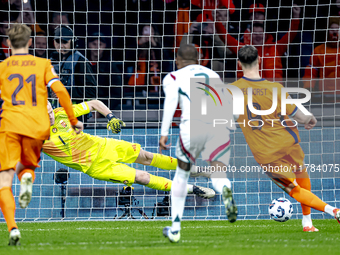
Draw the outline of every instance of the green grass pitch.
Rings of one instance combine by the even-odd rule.
[[[318,254],[340,254],[340,226],[336,220],[313,220],[314,225],[321,231],[316,233],[302,233],[301,220],[291,220],[284,223],[280,223],[269,220],[254,220],[238,221],[232,224],[227,221],[182,221],[181,242],[176,244],[169,243],[167,239],[162,236],[162,228],[169,225],[171,221],[99,221],[32,223],[18,223],[22,236],[21,247],[8,247],[8,232],[5,224],[0,224],[0,255],[8,255],[17,254],[34,255],[42,254],[47,255],[61,254],[80,255],[119,254],[136,254],[140,255],[163,254],[187,255],[194,254],[223,254],[227,255],[234,254],[285,254],[289,255],[296,254],[302,255]]]

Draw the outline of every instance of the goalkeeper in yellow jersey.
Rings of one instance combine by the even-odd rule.
[[[149,165],[166,170],[175,170],[177,165],[177,159],[167,156],[155,153],[148,152],[142,149],[140,144],[127,142],[126,141],[100,137],[81,132],[78,136],[73,130],[67,116],[66,111],[62,108],[57,108],[53,110],[50,104],[47,105],[51,123],[50,134],[50,139],[45,141],[43,148],[43,152],[55,160],[69,167],[80,171],[98,180],[107,181],[129,185],[136,183],[158,190],[167,191],[171,190],[172,181],[163,177],[152,175],[145,171],[137,170],[122,163],[137,163],[145,165]],[[87,114],[91,111],[96,110],[108,118],[108,129],[115,133],[120,132],[120,127],[126,124],[121,120],[116,118],[106,105],[98,100],[93,100],[74,105],[73,108],[76,117]],[[211,189],[188,184],[188,193],[193,193],[204,198],[212,198],[216,193]]]

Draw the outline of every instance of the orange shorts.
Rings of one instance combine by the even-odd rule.
[[[294,144],[288,154],[285,156],[268,164],[263,164],[261,165],[266,174],[281,188],[283,189],[287,187],[292,183],[294,186],[298,185],[296,181],[296,176],[306,172],[306,168],[304,164],[304,152],[299,144]]]
[[[43,140],[36,139],[10,132],[0,132],[0,171],[14,169],[19,161],[25,166],[32,166],[37,167],[40,160],[40,156],[43,144]]]

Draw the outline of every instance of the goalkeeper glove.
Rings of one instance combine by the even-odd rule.
[[[108,119],[107,129],[112,131],[112,133],[116,134],[120,132],[121,130],[121,126],[125,127],[126,125],[123,121],[115,117],[115,116],[112,112],[105,117]]]

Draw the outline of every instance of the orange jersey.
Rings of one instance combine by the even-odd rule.
[[[253,154],[256,161],[260,164],[267,164],[285,156],[293,145],[300,142],[298,130],[296,127],[286,127],[281,124],[281,121],[286,120],[283,125],[290,126],[294,126],[287,115],[294,115],[298,108],[294,105],[286,104],[286,116],[281,116],[281,88],[284,88],[281,84],[268,81],[264,79],[256,80],[252,80],[244,77],[231,84],[243,90],[245,111],[243,115],[240,115],[237,121],[241,127],[246,140]],[[273,101],[273,88],[277,88],[277,93],[278,97],[276,110],[272,113],[268,115],[256,115],[250,112],[247,104],[248,100],[247,89],[251,87],[253,91],[252,99],[254,108],[258,110],[268,110],[272,107]],[[253,121],[247,122],[250,120],[261,120],[264,122],[258,121]],[[263,127],[251,127],[254,126],[261,126],[263,123]]]
[[[28,54],[18,54],[10,57],[0,63],[0,84],[1,98],[4,102],[0,114],[0,132],[11,132],[37,139],[43,140],[48,139],[50,123],[49,116],[47,110],[47,86],[50,86],[54,81],[58,81],[59,79],[52,66],[50,60],[33,56]]]

